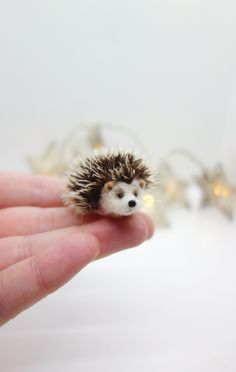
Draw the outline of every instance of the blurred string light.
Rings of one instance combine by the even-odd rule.
[[[224,169],[222,165],[217,165],[212,169],[206,167],[202,162],[189,152],[183,149],[176,149],[159,162],[155,176],[160,181],[153,188],[151,192],[145,195],[144,202],[146,211],[151,214],[157,226],[169,226],[167,215],[169,207],[176,205],[187,209],[191,208],[188,198],[187,190],[191,184],[195,183],[198,187],[202,195],[200,206],[203,208],[209,206],[215,207],[229,219],[233,219],[233,209],[236,196],[236,186],[231,184],[226,177]],[[107,142],[104,138],[103,131],[106,130],[124,134],[126,136],[132,138],[135,145],[144,154],[145,150],[139,139],[131,132],[120,127],[116,127],[104,124],[97,124],[93,126],[88,126],[85,124],[81,124],[62,141],[62,143],[51,142],[40,156],[28,156],[27,160],[32,172],[36,174],[56,176],[62,176],[68,168],[75,157],[79,155],[85,155],[96,149],[100,149],[109,147]],[[188,181],[181,179],[177,173],[178,169],[174,168],[171,164],[171,160],[178,155],[182,155],[198,167],[198,175],[190,178]],[[86,132],[86,140],[81,140],[80,136],[82,131]]]
[[[80,124],[61,142],[51,141],[44,151],[39,156],[27,156],[26,160],[31,170],[34,174],[51,175],[56,175],[60,176],[64,174],[75,157],[80,155],[83,156],[89,154],[92,150],[104,148],[108,147],[108,141],[110,146],[111,137],[106,141],[104,134],[113,132],[114,136],[118,139],[118,135],[122,135],[123,138],[118,141],[120,144],[125,139],[129,139],[129,147],[131,142],[131,147],[134,147],[143,153],[146,152],[142,143],[137,136],[127,129],[121,129],[121,127],[102,123],[99,123],[92,126],[85,124]]]
[[[61,175],[65,172],[67,168],[63,155],[63,153],[57,143],[53,142],[51,142],[46,148],[43,152],[43,153],[38,156],[27,156],[27,158],[26,159],[31,169],[32,173],[39,175],[45,175],[50,176]]]
[[[105,146],[102,136],[100,126],[96,125],[91,127],[88,132],[88,128],[85,124],[81,124],[73,130],[60,144],[55,141],[50,142],[44,151],[38,156],[28,156],[26,159],[33,173],[36,174],[56,176],[62,176],[68,168],[71,163],[76,156],[82,155],[88,152],[92,149],[97,149],[101,148]],[[87,137],[84,142],[81,138],[80,139],[82,132],[87,132]]]
[[[155,191],[161,201],[161,207],[166,211],[168,207],[174,204],[177,204],[185,208],[191,208],[188,198],[188,188],[195,183],[198,187],[201,195],[200,207],[203,208],[209,206],[216,208],[230,220],[233,218],[233,211],[236,198],[236,186],[231,184],[227,178],[222,164],[218,164],[212,169],[207,167],[191,153],[184,149],[176,149],[166,156],[163,161],[161,161],[158,167],[160,174],[160,183]],[[182,155],[198,167],[198,175],[190,178],[188,181],[182,180],[176,173],[176,172],[170,164],[172,158],[177,156]],[[157,202],[155,207],[158,208]]]

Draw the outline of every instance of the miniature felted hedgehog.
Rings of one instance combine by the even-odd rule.
[[[152,175],[151,171],[141,158],[137,157],[132,153],[127,151],[115,150],[116,151],[98,152],[87,158],[83,159],[77,159],[71,169],[67,173],[68,180],[64,197],[65,204],[71,208],[77,214],[86,214],[92,212],[96,212],[103,215],[124,216],[130,215],[140,210],[143,203],[144,190],[148,188],[153,183],[151,179]]]

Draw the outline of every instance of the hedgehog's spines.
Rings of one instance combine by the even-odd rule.
[[[137,157],[133,153],[118,149],[114,151],[97,151],[89,158],[84,159],[80,157],[78,162],[77,158],[68,173],[67,171],[68,180],[67,191],[64,197],[65,203],[77,213],[84,214],[99,209],[99,202],[103,186],[110,181],[131,183],[134,178],[143,179],[148,187],[152,184],[151,176],[151,172],[148,167],[141,158]]]

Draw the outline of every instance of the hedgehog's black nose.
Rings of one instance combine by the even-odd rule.
[[[136,201],[134,200],[130,200],[128,203],[129,207],[135,207],[136,205]]]

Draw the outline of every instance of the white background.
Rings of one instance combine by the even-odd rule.
[[[158,159],[177,146],[187,148],[212,167],[218,160],[223,161],[230,179],[236,183],[236,108],[236,78],[235,73],[236,43],[236,3],[232,0],[147,0],[25,1],[1,0],[0,5],[0,169],[23,171],[27,169],[24,157],[28,154],[39,154],[52,138],[60,140],[80,122],[100,121],[122,126],[132,130],[142,139],[153,160]],[[1,329],[0,340],[1,370],[6,371],[132,371],[204,371],[236,371],[236,304],[235,275],[236,243],[235,222],[230,224],[217,211],[207,210],[202,212],[173,211],[172,229],[159,231],[153,240],[138,248],[93,264],[67,286]]]

